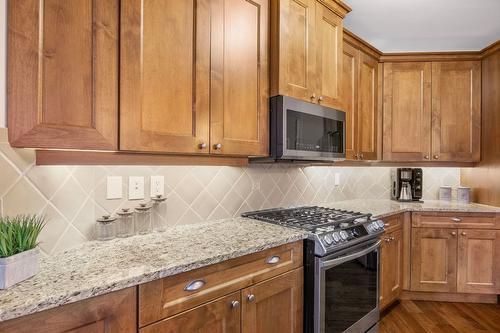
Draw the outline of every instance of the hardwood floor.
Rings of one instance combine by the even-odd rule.
[[[402,332],[407,333],[449,333],[500,332],[500,305],[496,304],[459,303],[443,302],[418,301],[402,301],[383,313],[380,325],[380,333],[398,333]]]

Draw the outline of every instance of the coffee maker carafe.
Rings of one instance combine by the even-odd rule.
[[[423,173],[422,169],[418,168],[399,168],[391,170],[391,177],[392,187],[391,196],[393,200],[402,201],[421,201],[422,195],[423,177]]]

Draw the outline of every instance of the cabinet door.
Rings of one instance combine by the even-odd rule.
[[[403,250],[402,241],[402,230],[398,230],[383,236],[382,239],[380,259],[381,260],[380,269],[381,269],[380,276],[380,308],[383,309],[394,301],[398,299],[402,289],[402,254]]]
[[[121,5],[121,39],[120,150],[186,153],[208,153],[209,137],[210,27],[209,5],[207,0],[170,1],[166,0],[143,1],[139,0],[122,0]]]
[[[252,156],[265,156],[269,154],[268,143],[269,78],[268,73],[268,53],[269,17],[267,0],[248,1],[244,0],[212,0],[211,15],[211,118],[210,123],[211,153],[220,154]]]
[[[137,332],[137,318],[136,287],[130,288],[91,298],[37,313],[27,316],[3,322],[0,322],[0,332],[5,333],[87,333],[133,333]]]
[[[460,62],[432,62],[432,159],[442,161],[479,161],[480,157],[481,129],[481,61],[464,61]]]
[[[377,145],[377,141],[378,135],[377,130],[378,122],[377,101],[378,91],[378,61],[372,57],[360,51],[359,66],[359,78],[358,101],[358,152],[361,159],[366,160],[376,160],[378,156]]]
[[[17,0],[8,2],[8,112],[9,141],[12,146],[19,147],[116,150],[118,141],[118,41],[119,1],[67,0]]]
[[[241,296],[239,291],[234,293],[197,307],[160,321],[142,328],[138,331],[141,333],[198,333],[202,332],[219,333],[236,333],[240,332],[240,318],[241,314],[240,301]]]
[[[358,128],[357,124],[358,114],[358,73],[359,51],[348,43],[344,42],[343,48],[342,69],[341,94],[342,109],[346,114],[346,159],[357,159],[357,134]]]
[[[457,229],[412,228],[411,251],[411,291],[444,292],[456,292],[457,262]]]
[[[383,112],[383,159],[401,161],[424,161],[430,159],[431,90],[431,62],[414,62],[412,63],[384,63]]]
[[[338,108],[341,106],[340,101],[340,79],[342,68],[342,53],[343,27],[342,18],[322,4],[317,1],[316,4],[316,60],[317,96],[319,104],[331,107]]]
[[[281,0],[279,1],[271,1],[272,21],[272,31],[271,35],[272,41],[272,78],[271,95],[285,95],[311,102],[315,90],[316,80],[315,75],[316,71],[315,66],[316,62],[314,46],[315,42],[315,0]]]
[[[496,230],[481,230],[459,229],[458,258],[457,291],[467,293],[481,293],[496,294],[500,293],[500,231]]]
[[[303,329],[302,313],[303,295],[303,268],[300,268],[242,290],[242,333],[300,333]]]

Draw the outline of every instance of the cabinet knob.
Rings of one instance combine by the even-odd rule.
[[[456,232],[452,232],[450,233],[452,236],[456,236]]]
[[[391,236],[390,239],[391,241],[395,240],[395,237]]]
[[[220,143],[218,143],[214,145],[214,149],[219,150],[222,148],[222,144]]]
[[[364,156],[362,152],[361,154],[359,154],[361,160],[365,159],[364,158]]]
[[[462,236],[466,236],[467,235],[466,232],[462,232],[461,234]]]
[[[425,155],[424,158],[425,159],[429,160],[427,159],[429,159],[429,155]]]
[[[324,97],[323,99],[323,96],[319,96],[318,99],[319,101],[323,101]]]
[[[438,158],[439,160],[439,155],[434,155],[434,157],[433,158],[437,160]]]
[[[238,308],[240,304],[240,302],[238,301],[232,301],[231,304],[230,303],[232,309]]]
[[[255,295],[251,294],[247,296],[248,303],[249,302],[253,302],[255,299]]]
[[[207,143],[202,142],[204,143],[201,143],[198,145],[199,149],[205,149],[207,145],[205,144]]]
[[[357,154],[354,154],[354,158],[357,159],[359,159],[359,154],[355,153]]]
[[[315,93],[313,93],[310,98],[311,98],[313,101],[316,97]]]

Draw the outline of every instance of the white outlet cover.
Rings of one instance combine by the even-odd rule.
[[[162,195],[163,196],[165,191],[164,190],[164,176],[151,176],[151,182],[150,186],[151,192],[151,197],[154,197],[158,195]]]
[[[107,193],[106,195],[106,199],[120,199],[123,197],[122,188],[122,177],[120,176],[111,176],[107,177],[107,184],[106,189]]]
[[[340,184],[340,173],[335,173],[334,176],[334,184],[335,186],[339,186]]]
[[[129,181],[128,198],[130,200],[139,200],[144,199],[144,177],[140,176],[142,177],[129,177]]]

